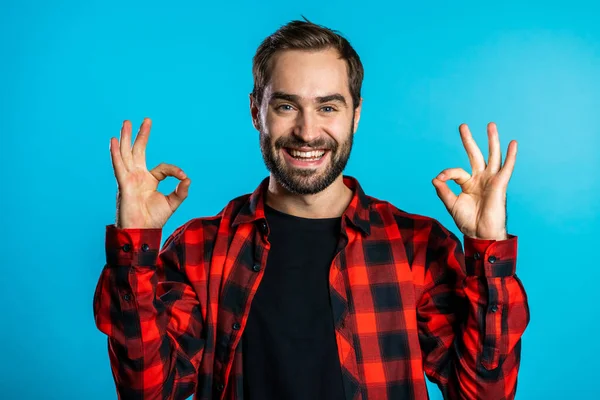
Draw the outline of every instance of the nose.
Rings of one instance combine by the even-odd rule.
[[[319,130],[317,124],[316,118],[307,112],[302,112],[297,115],[296,122],[293,133],[298,138],[307,143],[311,142],[319,137]]]

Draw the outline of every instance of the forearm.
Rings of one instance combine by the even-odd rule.
[[[494,278],[499,282],[489,284],[487,299],[474,292],[481,290],[482,282],[468,282],[466,288],[468,314],[464,322],[460,324],[452,347],[450,351],[452,361],[449,367],[447,384],[444,390],[448,399],[513,399],[515,395],[521,348],[520,338],[529,320],[525,294],[517,277]]]
[[[110,359],[117,390],[121,398],[168,399],[183,399],[188,397],[193,389],[199,354],[191,355],[178,350],[177,339],[182,333],[176,321],[195,320],[199,312],[196,302],[187,300],[195,297],[190,287],[183,282],[171,281],[165,283],[160,274],[165,267],[157,255],[160,242],[160,233],[153,230],[115,230],[110,227],[107,231],[107,263],[100,277],[94,299],[94,312],[98,329],[108,336]],[[186,333],[201,342],[201,324],[186,325]],[[177,297],[170,300],[166,305],[157,294],[157,289],[164,294],[168,287]],[[162,260],[176,263],[176,251],[169,251],[171,246],[167,243],[167,251],[162,254]]]
[[[509,236],[508,240],[496,241],[475,240],[470,238],[465,238],[465,263],[466,275],[463,292],[466,308],[465,318],[458,321],[458,328],[452,355],[456,361],[448,383],[449,399],[514,399],[520,358],[520,339],[529,321],[529,313],[525,291],[516,275],[517,237]]]
[[[134,275],[137,283],[144,285],[146,273],[131,271],[134,267],[106,266],[100,278],[94,301],[97,328],[108,336],[109,355],[117,392],[124,398],[163,398],[158,395],[170,375],[171,365],[171,357],[161,360],[159,351],[161,347],[170,349],[170,344],[165,334],[164,324],[152,302],[151,295],[134,291],[129,284],[122,284],[123,276]],[[141,325],[152,326],[156,329],[152,333]],[[134,392],[141,395],[134,397]]]
[[[465,253],[457,238],[445,229],[434,226],[428,245],[430,257],[428,261],[428,285],[419,304],[420,334],[426,375],[439,386],[446,399],[509,399],[514,397],[520,357],[520,339],[530,318],[525,292],[521,283],[515,274],[517,244],[514,236],[502,241],[465,239]]]

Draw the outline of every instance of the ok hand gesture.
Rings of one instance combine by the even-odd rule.
[[[187,197],[191,181],[181,169],[173,165],[162,163],[149,172],[146,166],[145,151],[151,127],[151,120],[147,118],[143,121],[132,148],[131,143],[131,135],[132,129],[130,121],[125,121],[122,127],[120,141],[113,137],[110,141],[110,150],[114,172],[118,183],[117,206],[117,216],[116,227],[121,228],[162,228],[168,219]],[[181,180],[174,191],[167,196],[157,191],[159,182],[163,180],[168,176],[172,176]]]
[[[462,123],[459,128],[461,138],[469,158],[472,170],[471,174],[460,168],[451,168],[443,170],[432,182],[438,195],[452,216],[457,226],[464,235],[475,238],[502,240],[507,239],[506,222],[506,196],[507,186],[514,168],[517,151],[517,142],[513,140],[509,144],[505,162],[502,166],[502,155],[497,128],[494,123],[489,123],[487,127],[489,146],[489,156],[487,166],[479,148],[475,142],[467,125]],[[447,180],[454,180],[460,187],[462,192],[458,196],[448,187]]]

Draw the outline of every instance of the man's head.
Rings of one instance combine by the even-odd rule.
[[[322,191],[339,177],[346,165],[352,148],[353,136],[358,124],[361,108],[360,92],[363,76],[363,69],[359,57],[347,40],[332,30],[305,21],[293,21],[265,39],[258,49],[253,61],[254,89],[251,95],[251,111],[255,127],[259,130],[261,149],[266,166],[280,184],[289,191],[299,194],[313,194]]]

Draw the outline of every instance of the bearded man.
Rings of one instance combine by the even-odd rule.
[[[487,163],[464,123],[459,129],[473,172],[449,167],[431,181],[464,237],[464,250],[458,238],[434,219],[402,211],[391,204],[364,194],[356,178],[343,175],[361,115],[363,68],[359,57],[347,40],[334,31],[307,21],[292,21],[264,40],[253,59],[254,88],[249,98],[252,121],[259,134],[261,152],[270,174],[253,193],[233,199],[217,216],[193,219],[177,229],[160,248],[162,227],[187,196],[192,181],[179,167],[164,163],[148,171],[144,157],[152,121],[145,118],[132,146],[131,122],[123,123],[120,140],[111,137],[110,152],[118,185],[117,222],[106,227],[106,262],[93,299],[97,328],[108,336],[110,361],[118,395],[124,399],[184,399],[193,394],[196,399],[335,399],[428,399],[425,376],[437,384],[446,399],[514,399],[520,356],[520,341],[530,317],[524,288],[515,274],[517,238],[506,230],[506,189],[515,164],[517,143],[510,142],[504,163],[495,124],[488,124],[489,156]],[[170,195],[157,192],[159,182],[169,176],[182,180]],[[446,184],[451,180],[460,185],[461,193],[456,196]]]

